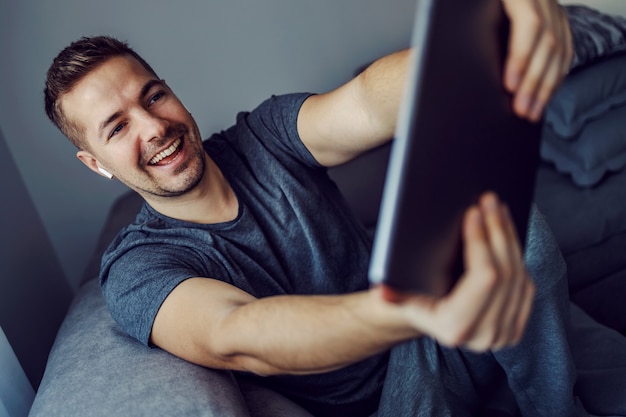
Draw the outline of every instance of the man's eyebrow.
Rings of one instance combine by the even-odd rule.
[[[101,137],[103,132],[107,126],[122,115],[122,111],[117,111],[100,124],[98,131],[98,136]]]
[[[162,80],[152,79],[143,86],[140,91],[139,98],[141,99],[147,95],[150,90],[156,85],[163,85]],[[100,125],[98,131],[98,135],[101,136],[106,127],[122,115],[122,111],[117,111],[110,116],[104,121]]]
[[[153,86],[158,85],[163,86],[163,81],[158,79],[153,79],[149,81],[148,81],[141,89],[139,97],[141,98],[145,97]]]

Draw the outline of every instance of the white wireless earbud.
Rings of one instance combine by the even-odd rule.
[[[105,169],[99,166],[98,167],[99,172],[103,174],[103,175],[109,179],[112,179],[113,177],[113,175]]]

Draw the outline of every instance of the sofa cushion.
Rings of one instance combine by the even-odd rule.
[[[572,71],[552,98],[546,109],[544,136],[541,152],[542,158],[555,164],[560,171],[568,173],[576,184],[585,187],[597,184],[607,172],[619,170],[626,165],[626,129],[616,129],[626,115],[626,17],[608,15],[586,6],[571,5],[566,6],[575,49]]]
[[[537,176],[537,186],[535,192],[535,200],[539,208],[547,218],[562,251],[566,257],[570,254],[605,242],[610,238],[626,232],[626,170],[607,176],[600,186],[587,189],[581,189],[577,187],[564,175],[557,172],[548,164],[543,163],[539,168]],[[626,259],[622,258],[625,264]]]
[[[391,148],[391,143],[387,143],[363,154],[359,157],[344,164],[329,169],[329,175],[335,182],[356,216],[372,234],[376,227],[386,175]]]
[[[624,303],[624,295],[626,292],[626,267],[596,279],[591,282],[585,287],[577,291],[572,291],[570,297],[573,302],[580,307],[591,317],[600,323],[621,333],[626,335],[626,306]]]
[[[546,109],[545,120],[546,125],[550,126],[554,133],[565,140],[571,139],[580,133],[587,123],[602,116],[612,109],[626,103],[626,55],[619,55],[595,63],[569,75],[551,99]]]
[[[626,105],[612,109],[599,118],[587,123],[578,135],[570,140],[566,140],[559,136],[548,126],[544,127],[541,149],[541,155],[544,160],[554,163],[557,169],[571,176],[574,183],[582,187],[590,187],[599,183],[608,173],[618,171],[626,167],[626,127],[623,123],[626,118]]]
[[[626,258],[624,254],[626,241],[626,170],[610,175],[602,181],[601,185],[590,189],[582,189],[574,185],[567,176],[556,172],[549,164],[542,164],[538,172],[535,199],[537,205],[546,217],[567,262],[570,295],[573,301],[582,307],[598,321],[619,331],[626,332],[626,309],[623,302],[623,295],[626,291]]]
[[[108,312],[97,281],[92,279],[80,289],[60,329],[50,354],[45,373],[30,413],[31,417],[114,416],[250,416],[259,415],[254,408],[249,410],[236,380],[231,372],[214,370],[195,365],[175,357],[157,348],[151,349],[145,347],[120,331]],[[284,410],[283,416],[310,416],[298,406],[276,393],[266,396],[266,401],[253,393],[248,395],[248,388],[245,396],[255,397],[254,407]]]

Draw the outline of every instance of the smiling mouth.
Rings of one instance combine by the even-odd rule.
[[[180,148],[182,141],[179,137],[167,148],[156,155],[149,161],[149,165],[163,165],[167,164],[173,160],[176,156],[180,150]]]

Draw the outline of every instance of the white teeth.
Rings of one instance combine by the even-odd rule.
[[[153,157],[149,162],[149,164],[155,164],[159,162],[163,159],[172,154],[176,151],[179,146],[181,142],[181,139],[179,138],[169,147]]]

